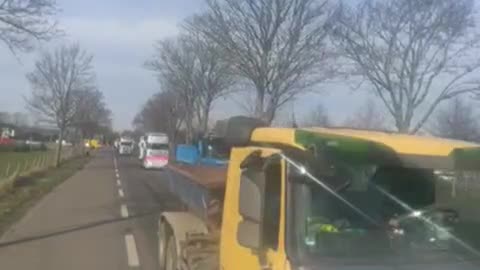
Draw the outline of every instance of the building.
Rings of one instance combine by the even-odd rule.
[[[15,134],[16,128],[13,124],[0,123],[0,138],[10,138],[15,137],[16,133]]]

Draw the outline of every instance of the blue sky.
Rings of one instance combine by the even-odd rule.
[[[57,0],[62,12],[59,16],[59,23],[68,35],[62,41],[75,41],[95,56],[94,63],[100,89],[104,92],[107,102],[114,115],[114,128],[119,129],[126,129],[130,127],[133,118],[147,99],[160,89],[153,75],[141,66],[153,54],[152,44],[156,40],[175,35],[178,31],[178,25],[183,19],[196,12],[201,11],[204,6],[203,0],[138,0],[134,1],[130,0]],[[4,45],[0,43],[0,101],[0,111],[8,111],[12,112],[25,110],[23,96],[28,96],[30,89],[24,75],[32,69],[36,53],[12,55]],[[353,93],[342,83],[321,87],[328,90],[328,94],[310,94],[299,98],[295,103],[296,114],[300,117],[321,101],[335,120],[340,121],[353,112],[365,97],[363,93]],[[212,115],[217,119],[242,112],[241,108],[234,102],[219,101],[215,105]],[[47,49],[54,44],[43,44],[39,47]]]

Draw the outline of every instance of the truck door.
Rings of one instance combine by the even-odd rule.
[[[280,157],[278,149],[255,147],[246,147],[232,150],[225,198],[221,242],[220,262],[223,269],[228,270],[263,269],[284,270],[286,258],[284,245],[285,217],[285,163]],[[249,191],[248,182],[255,184],[254,190]],[[245,210],[245,203],[249,209]],[[252,156],[256,156],[251,162]]]

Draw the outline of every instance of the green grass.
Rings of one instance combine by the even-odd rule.
[[[52,151],[40,151],[36,152],[0,152],[0,179],[5,178],[7,171],[8,166],[9,168],[9,174],[11,175],[13,170],[15,170],[19,166],[23,169],[26,163],[30,164],[36,159],[42,156],[47,155],[53,155]]]
[[[79,170],[83,168],[85,164],[89,161],[89,157],[78,157],[62,163],[59,168],[52,168],[46,171],[17,179],[12,190],[0,197],[0,236],[13,224],[26,214],[25,213],[43,197],[51,191],[58,185],[70,177]]]

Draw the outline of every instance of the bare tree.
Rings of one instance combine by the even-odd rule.
[[[455,98],[449,102],[447,107],[438,111],[433,119],[431,127],[432,133],[437,136],[468,141],[480,141],[480,124],[478,119],[478,115],[476,115],[474,108],[471,103],[468,103],[459,98]]]
[[[175,145],[177,142],[180,129],[185,120],[186,110],[184,109],[182,100],[178,93],[173,91],[165,91],[154,95],[147,101],[140,112],[135,117],[133,124],[137,130],[150,131],[155,131],[164,132],[168,135],[170,144],[170,155],[174,154]]]
[[[58,11],[55,0],[2,0],[0,3],[0,40],[7,45],[12,52],[18,51],[30,51],[33,47],[33,40],[47,41],[58,34],[57,24],[54,18]]]
[[[344,126],[349,127],[362,129],[377,130],[385,130],[386,128],[384,112],[378,108],[373,100],[369,99],[357,110],[356,110],[352,116],[346,119]]]
[[[156,50],[153,60],[147,62],[147,67],[157,73],[159,81],[164,89],[177,92],[178,96],[183,103],[182,107],[186,110],[185,121],[188,142],[192,140],[194,135],[194,118],[196,118],[200,127],[198,131],[203,134],[206,133],[208,126],[209,114],[214,101],[220,97],[227,94],[229,88],[234,82],[229,65],[225,62],[217,45],[211,43],[199,34],[192,31],[173,40],[165,40],[157,43]]]
[[[111,128],[111,112],[106,106],[103,93],[96,89],[90,89],[79,92],[79,96],[77,100],[75,115],[71,125],[80,132],[82,139],[87,138],[92,138],[96,135],[105,131]]]
[[[273,120],[278,108],[331,75],[331,66],[326,61],[333,55],[328,52],[324,42],[328,32],[325,24],[329,18],[328,6],[326,1],[321,2],[314,0],[209,0],[208,4],[209,8],[207,13],[196,17],[187,25],[187,29],[196,29],[225,51],[226,61],[230,62],[236,74],[246,79],[254,89],[256,94],[255,109],[255,115],[269,123]]]
[[[42,120],[56,125],[59,129],[59,140],[56,158],[56,166],[60,164],[61,156],[62,142],[66,128],[72,125],[76,115],[78,102],[84,91],[95,89],[95,77],[92,64],[93,56],[80,48],[79,45],[74,44],[72,45],[64,45],[57,48],[52,52],[43,52],[35,63],[34,70],[27,74],[27,78],[31,85],[32,89],[31,96],[26,100],[28,108],[38,115],[42,117]]]
[[[319,104],[307,114],[305,118],[302,122],[302,126],[327,127],[331,125],[331,123],[330,118],[327,111],[323,105]]]
[[[208,129],[209,115],[215,100],[230,93],[231,86],[235,83],[234,78],[231,72],[231,68],[229,63],[225,61],[222,55],[222,51],[218,45],[210,42],[201,35],[195,32],[190,32],[187,38],[188,45],[194,53],[195,57],[195,63],[192,82],[198,99],[195,102],[198,121],[200,126],[199,133],[205,135]]]
[[[185,111],[185,119],[187,143],[191,142],[193,138],[193,122],[196,104],[199,96],[194,84],[195,58],[195,54],[190,48],[188,43],[184,37],[180,37],[177,39],[170,39],[161,41],[156,44],[156,51],[153,60],[147,61],[146,67],[155,72],[159,81],[163,88],[176,93],[183,106],[182,106]]]
[[[451,98],[480,90],[478,80],[473,80],[471,75],[479,68],[480,64],[476,49],[479,44],[479,38],[475,31],[474,18],[474,6],[472,0],[460,0],[456,1],[446,0],[365,0],[353,9],[345,7],[337,14],[333,42],[342,50],[342,54],[354,64],[353,75],[360,75],[373,86],[373,92],[384,104],[394,119],[397,129],[401,132],[415,133],[422,127],[432,113],[440,103]]]

